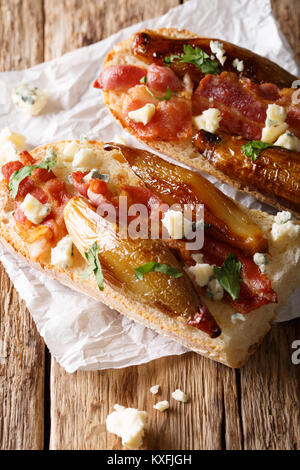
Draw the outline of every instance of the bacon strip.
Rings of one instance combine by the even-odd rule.
[[[125,91],[139,83],[142,77],[146,76],[146,69],[132,65],[124,64],[119,64],[121,65],[116,65],[105,68],[100,74],[99,78],[94,82],[94,87],[102,89],[105,91],[111,90],[118,91]]]
[[[250,140],[261,140],[262,130],[265,126],[266,112],[269,104],[275,103],[286,108],[287,112],[287,117],[286,121],[290,129],[295,135],[300,136],[300,104],[293,104],[293,94],[296,89],[284,89],[280,90],[277,86],[271,83],[266,83],[259,85],[252,82],[248,79],[239,79],[236,74],[228,72],[223,72],[220,76],[208,75],[202,79],[192,98],[193,104],[193,115],[200,114],[205,110],[212,107],[219,109],[222,117],[220,124],[220,130],[232,134],[239,135]]]
[[[271,282],[264,273],[263,275],[260,270],[253,260],[252,257],[246,256],[239,250],[235,249],[224,243],[211,239],[206,234],[204,245],[201,251],[205,263],[221,266],[230,253],[234,253],[242,264],[242,268],[241,272],[242,280],[239,298],[235,301],[225,292],[226,301],[230,303],[238,312],[245,314],[262,306],[269,303],[277,303],[277,295],[273,289],[272,290]]]
[[[129,90],[127,96],[125,96],[123,107],[123,115],[127,125],[131,128],[142,138],[149,140],[153,140],[157,139],[167,141],[186,138],[192,136],[192,119],[191,104],[190,100],[174,96],[169,100],[160,101],[156,98],[152,97],[143,85],[138,85]],[[128,117],[128,112],[141,108],[147,103],[151,103],[155,104],[156,108],[155,114],[147,125],[140,123],[136,123]]]
[[[193,114],[200,114],[205,110],[211,107],[219,109],[221,113],[222,117],[220,124],[220,129],[231,134],[241,135],[245,138],[252,140],[261,138],[262,129],[265,125],[267,105],[274,102],[274,98],[278,99],[280,96],[278,88],[273,84],[255,85],[249,80],[239,80],[236,74],[227,72],[223,72],[220,76],[208,75],[201,81],[193,96]]]

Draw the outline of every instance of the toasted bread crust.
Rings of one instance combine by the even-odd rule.
[[[300,237],[295,240],[290,240],[277,247],[270,240],[270,265],[268,269],[268,275],[280,299],[277,305],[269,304],[254,311],[244,316],[244,320],[232,321],[232,314],[236,313],[229,305],[207,299],[206,303],[222,329],[222,335],[214,340],[197,329],[186,325],[181,318],[173,318],[142,302],[137,302],[124,292],[121,293],[105,283],[104,291],[100,292],[94,279],[90,277],[83,283],[80,276],[82,271],[86,269],[86,263],[78,252],[74,254],[75,258],[72,268],[62,269],[51,265],[50,262],[38,263],[33,260],[30,254],[30,246],[23,241],[15,231],[11,205],[6,194],[0,194],[0,242],[13,254],[37,269],[73,289],[86,294],[102,302],[130,318],[154,330],[179,342],[191,350],[232,367],[241,367],[256,349],[269,329],[280,308],[286,303],[289,296],[298,285],[300,265]],[[267,214],[242,208],[263,230],[270,239],[270,231],[274,218]],[[92,142],[88,145],[102,153],[103,159],[107,159],[108,152],[103,151],[103,143]],[[31,154],[38,159],[50,145],[36,148]],[[62,152],[66,142],[62,141],[51,145],[56,152]]]

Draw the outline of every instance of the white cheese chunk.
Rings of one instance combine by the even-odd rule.
[[[210,279],[207,286],[207,292],[206,290],[207,295],[210,299],[214,301],[218,301],[222,300],[224,293],[223,287],[222,287],[217,279],[213,278],[214,279]]]
[[[31,221],[32,223],[37,224],[37,225],[41,223],[49,213],[50,212],[50,208],[48,205],[40,203],[35,197],[28,193],[25,197],[24,200],[20,206],[21,209],[24,213],[27,219]]]
[[[141,123],[145,125],[147,125],[150,121],[154,115],[156,110],[155,105],[151,103],[147,103],[147,104],[143,106],[143,107],[133,111],[128,112],[128,117],[136,123]]]
[[[71,237],[67,235],[59,241],[55,247],[51,249],[51,264],[63,268],[61,269],[66,269],[72,265],[73,257],[73,243]]]
[[[8,127],[4,127],[0,133],[0,166],[5,164],[18,158],[18,152],[24,149],[26,139],[23,135],[16,133],[12,132]]]
[[[92,170],[94,168],[96,168],[99,164],[99,155],[95,153],[93,149],[87,148],[83,148],[78,151],[75,155],[73,159],[72,166],[74,167]]]
[[[277,125],[265,126],[262,131],[262,137],[261,139],[263,142],[272,144],[277,140],[279,136],[287,130],[288,126],[286,123],[282,123]]]
[[[287,131],[279,137],[274,144],[275,145],[291,150],[295,151],[300,152],[300,139],[295,136],[295,135],[288,131]]]
[[[20,151],[20,150],[24,149],[26,138],[22,135],[11,131],[9,127],[6,127],[1,130],[0,135],[0,145],[4,144],[3,143],[8,141],[13,143],[15,145],[16,149]]]
[[[192,231],[193,222],[184,217],[182,211],[177,211],[170,209],[164,215],[162,219],[162,224],[167,230],[171,238],[176,239],[182,239],[186,235]]]
[[[266,125],[270,125],[269,126],[277,124],[282,124],[285,122],[287,115],[285,108],[279,105],[273,104],[269,104],[267,110]]]
[[[265,126],[262,131],[262,141],[264,142],[273,144],[277,138],[287,130],[288,126],[285,122],[287,115],[285,108],[281,106],[274,104],[268,104]]]
[[[216,41],[211,40],[210,43],[210,48],[212,53],[216,55],[217,58],[221,64],[223,66],[226,60],[226,52],[225,52],[223,43]]]
[[[75,141],[70,141],[65,147],[63,151],[63,160],[67,161],[68,162],[72,162],[73,159],[76,153],[78,153],[80,149],[80,145]]]
[[[162,412],[168,409],[169,407],[169,402],[166,400],[162,400],[164,401],[161,401],[157,403],[153,406],[153,408],[159,410],[161,412]]]
[[[21,110],[33,116],[38,115],[46,105],[48,100],[49,95],[46,91],[42,91],[38,88],[28,84],[21,84],[15,88],[12,94],[12,99],[16,106]]]
[[[188,267],[187,271],[189,275],[190,273],[200,287],[203,287],[208,284],[208,283],[210,279],[213,275],[213,266],[209,265],[210,264],[202,263],[204,264],[197,263],[196,265]]]
[[[278,224],[277,222],[273,223],[271,232],[273,240],[276,241],[280,241],[284,240],[288,238],[295,238],[299,235],[300,231],[300,225],[296,224],[292,221],[287,221],[286,223],[282,224],[283,223]]]
[[[118,405],[114,405],[115,410],[107,416],[106,425],[108,431],[121,437],[123,445],[130,449],[137,449],[142,446],[147,417],[147,413],[134,408],[128,408]]]
[[[239,72],[243,72],[244,70],[244,64],[243,60],[240,60],[236,58],[237,59],[234,59],[232,63],[233,67],[237,69]]]
[[[271,234],[274,241],[280,241],[284,240],[288,238],[295,238],[299,235],[300,231],[300,225],[296,224],[292,214],[288,211],[282,211],[277,213],[274,219],[272,226]]]
[[[258,252],[254,254],[253,259],[254,263],[258,266],[260,270],[263,274],[266,273],[266,266],[268,263],[268,258],[267,254],[263,253],[258,253]]]
[[[160,386],[159,385],[155,385],[150,388],[150,392],[153,394],[157,394],[159,391]]]
[[[237,313],[231,315],[231,320],[233,324],[234,322],[234,324],[238,322],[239,321],[245,321],[245,315],[242,314],[237,312]]]
[[[275,223],[280,224],[284,224],[289,221],[293,221],[293,216],[291,212],[287,211],[279,211],[276,215],[274,219]]]
[[[172,397],[176,400],[185,403],[189,401],[189,396],[179,389],[177,389],[172,393]]]
[[[212,133],[215,133],[219,127],[219,125],[221,118],[221,114],[219,110],[215,108],[210,108],[206,110],[200,115],[193,117],[193,122],[194,126],[198,129],[202,129]]]

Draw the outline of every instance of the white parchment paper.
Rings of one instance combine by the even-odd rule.
[[[61,139],[76,138],[83,134],[106,141],[112,140],[116,135],[125,137],[129,143],[139,145],[118,126],[105,108],[101,95],[92,85],[100,71],[106,54],[117,43],[142,28],[175,27],[188,29],[199,34],[223,39],[248,48],[273,60],[293,73],[299,74],[289,46],[281,35],[272,14],[269,0],[193,0],[171,10],[164,16],[131,26],[100,42],[67,54],[59,58],[23,71],[0,73],[0,129],[8,125],[12,130],[25,134],[30,147]],[[1,248],[0,258],[20,295],[25,301],[50,351],[61,365],[70,373],[78,369],[89,370],[123,367],[146,362],[162,356],[186,352],[182,346],[126,318],[98,302],[74,291],[44,276],[13,257]],[[47,106],[41,116],[31,117],[17,112],[10,98],[12,89],[19,84],[27,82],[48,90],[51,97]],[[280,313],[279,322],[299,316],[300,288]],[[224,191],[250,207],[260,208],[261,204],[249,197],[237,193],[226,185],[221,185]]]

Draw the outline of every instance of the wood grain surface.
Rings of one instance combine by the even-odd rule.
[[[41,449],[44,445],[44,355],[45,349],[44,344],[37,331],[33,321],[23,302],[19,297],[1,264],[0,273],[0,449]],[[22,69],[43,61],[43,8],[42,1],[36,0],[0,1],[0,70]]]
[[[105,419],[115,403],[136,407],[149,411],[149,427],[145,448],[152,449],[300,449],[299,417],[300,399],[299,367],[291,363],[291,343],[300,337],[300,320],[273,327],[259,351],[241,371],[235,371],[192,353],[177,357],[163,358],[141,366],[89,373],[79,372],[69,375],[52,359],[50,381],[45,392],[51,393],[51,404],[44,400],[44,346],[27,311],[1,267],[0,274],[1,291],[0,336],[0,449],[44,449],[49,445],[51,449],[122,449],[120,439],[106,432]],[[73,49],[93,43],[133,23],[162,14],[178,4],[177,0],[153,0],[149,3],[141,0],[0,0],[0,70],[6,70],[27,67],[35,63],[51,59]],[[273,9],[295,53],[296,58],[300,59],[299,0],[272,0]],[[192,396],[189,404],[179,403],[169,397],[176,388],[181,388]],[[160,399],[170,399],[171,409],[164,414],[153,409],[153,404]],[[161,384],[161,393],[156,397],[149,392],[150,385]],[[46,433],[43,432],[43,424],[49,412],[52,426],[46,419]]]

